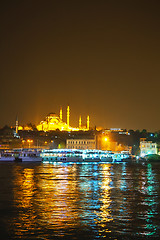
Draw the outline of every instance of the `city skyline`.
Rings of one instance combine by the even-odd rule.
[[[152,131],[160,130],[160,113],[159,109],[160,101],[159,97],[160,79],[159,63],[160,59],[160,50],[159,46],[160,38],[159,26],[160,22],[159,9],[160,5],[159,1],[145,1],[99,1],[78,1],[74,2],[38,1],[31,2],[11,1],[3,2],[0,10],[1,20],[1,53],[0,57],[1,69],[0,108],[1,113],[0,126],[9,125],[14,125],[17,115],[21,124],[33,123],[37,125],[49,112],[55,112],[58,116],[60,105],[64,108],[69,104],[71,109],[70,125],[77,126],[80,114],[84,120],[87,114],[91,119],[91,127],[100,126],[104,128],[145,129]]]

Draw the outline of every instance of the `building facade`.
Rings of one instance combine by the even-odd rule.
[[[152,143],[152,141],[141,141],[140,144],[140,156],[143,157],[149,154],[157,154],[158,150],[157,152],[157,143]]]
[[[96,143],[95,139],[67,139],[66,142],[66,148],[71,149],[96,149]]]

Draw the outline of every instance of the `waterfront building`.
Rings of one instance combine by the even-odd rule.
[[[153,143],[152,141],[147,141],[144,140],[140,141],[140,156],[143,157],[150,154],[157,154],[157,143]]]
[[[66,148],[69,149],[96,149],[96,140],[94,139],[67,139],[66,142]]]

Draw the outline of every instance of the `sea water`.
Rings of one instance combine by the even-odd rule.
[[[72,240],[71,239],[132,239],[160,239],[160,163],[102,163],[57,163],[53,164],[37,163],[0,163],[0,240],[24,239],[28,240],[33,239],[41,240],[58,239]]]

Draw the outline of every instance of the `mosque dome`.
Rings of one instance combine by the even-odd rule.
[[[60,116],[53,112],[49,113],[46,117],[45,120],[41,121],[37,127],[38,131],[54,131],[58,129],[61,131],[74,131],[85,130],[85,131],[89,130],[89,115],[87,118],[87,127],[85,128],[82,127],[76,128],[71,127],[69,123],[69,119],[70,115],[69,106],[67,108],[67,123],[62,120],[62,108],[60,111]]]

